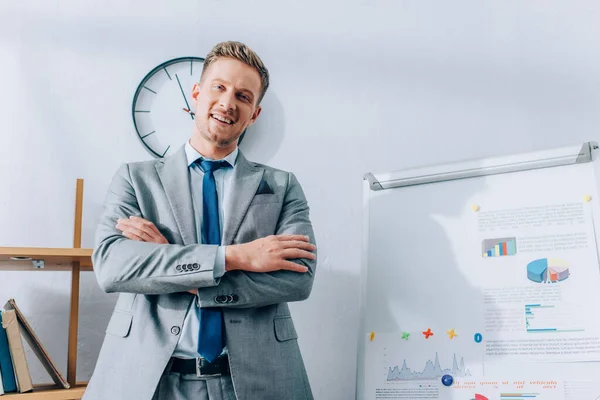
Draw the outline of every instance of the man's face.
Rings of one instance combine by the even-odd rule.
[[[253,124],[260,113],[261,108],[256,105],[261,89],[261,81],[260,76],[256,70],[242,62],[231,58],[220,58],[211,64],[199,83],[193,86],[192,97],[195,104],[195,130],[194,135],[200,135],[200,138],[219,148],[235,148],[238,139],[247,127]]]

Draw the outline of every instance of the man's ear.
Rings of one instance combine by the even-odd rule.
[[[200,87],[199,83],[195,82],[192,88],[192,99],[195,103],[197,100],[197,98],[200,92]]]
[[[262,110],[262,107],[260,106],[258,106],[255,110],[250,121],[250,124],[247,126],[249,126],[255,123]]]

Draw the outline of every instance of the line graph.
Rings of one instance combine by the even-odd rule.
[[[465,366],[464,360],[462,356],[458,362],[456,354],[453,355],[452,368],[442,368],[440,362],[438,353],[436,351],[434,361],[430,360],[427,360],[424,367],[421,371],[411,369],[407,364],[406,358],[404,359],[401,367],[396,366],[392,367],[388,367],[387,382],[394,381],[427,380],[441,378],[443,375],[450,374],[454,377],[467,377],[471,376],[471,372]]]

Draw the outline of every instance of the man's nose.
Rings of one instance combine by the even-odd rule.
[[[232,92],[226,92],[221,94],[220,100],[220,104],[223,109],[227,112],[231,112],[231,111],[235,110],[236,105],[235,102],[235,98]]]

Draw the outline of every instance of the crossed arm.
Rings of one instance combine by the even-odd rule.
[[[243,244],[226,246],[225,253],[225,271],[228,272],[236,270],[259,273],[271,272],[285,270],[301,273],[307,273],[310,269],[303,265],[290,261],[290,259],[303,259],[315,260],[316,256],[313,252],[317,247],[309,242],[310,238],[304,235],[292,235],[280,234],[257,239],[251,242]],[[153,223],[140,217],[119,218],[115,227],[122,232],[123,236],[135,241],[159,244],[169,244],[167,240]],[[197,289],[190,289],[190,293],[197,294]]]
[[[298,183],[292,175],[284,199],[284,203],[275,234],[246,243],[227,246],[225,253],[225,273],[220,280],[213,279],[212,267],[215,261],[217,245],[190,245],[170,244],[152,222],[136,216],[141,214],[128,172],[124,169],[113,181],[97,237],[99,241],[93,255],[94,267],[100,285],[106,292],[126,292],[146,294],[163,294],[189,291],[197,295],[200,306],[236,307],[256,307],[284,302],[304,300],[310,294],[316,266],[315,246],[309,242],[312,231],[308,217],[308,207]],[[199,270],[176,274],[175,266],[181,263],[197,263],[203,265]],[[215,296],[234,294],[240,299],[234,304],[215,304]],[[309,236],[297,234],[306,232]]]

